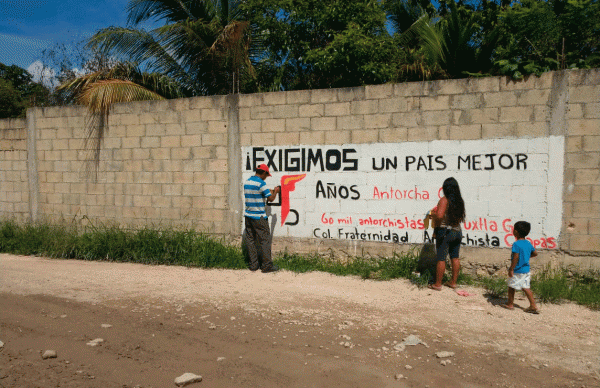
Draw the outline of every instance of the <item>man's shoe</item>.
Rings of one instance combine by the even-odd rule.
[[[279,270],[280,269],[276,266],[274,265],[272,266],[261,270],[262,273],[266,273],[275,272]]]

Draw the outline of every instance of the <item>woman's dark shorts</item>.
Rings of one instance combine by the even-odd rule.
[[[462,232],[458,230],[442,228],[439,227],[434,229],[434,231],[436,238],[436,256],[438,261],[445,261],[447,255],[449,254],[451,259],[459,258],[459,253],[462,237]]]

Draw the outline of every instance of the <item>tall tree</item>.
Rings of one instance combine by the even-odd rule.
[[[499,26],[501,34],[501,39],[494,55],[497,71],[517,79],[526,74],[540,74],[546,71],[570,68],[580,68],[600,66],[600,3],[596,0],[522,0],[502,10],[500,14]]]
[[[283,0],[247,0],[243,8],[248,16],[262,33],[265,51],[258,65],[259,90],[283,90],[355,86],[367,84],[388,82],[393,74],[390,69],[394,64],[395,49],[386,27],[386,16],[381,2],[373,0],[334,0],[330,1],[308,0],[303,1]]]
[[[128,27],[108,27],[97,32],[89,41],[88,48],[104,59],[109,58],[109,64],[76,79],[67,79],[58,90],[66,98],[75,100],[89,108],[87,149],[93,153],[93,164],[97,169],[101,141],[103,137],[109,110],[112,103],[138,100],[157,99],[238,92],[254,74],[250,57],[251,31],[247,22],[239,19],[238,2],[234,0],[130,0],[127,7]],[[148,30],[142,28],[145,22],[152,22],[161,26]]]
[[[21,96],[21,93],[16,90],[11,82],[4,79],[0,78],[0,119],[24,117],[26,107]]]
[[[395,33],[400,34],[404,33],[406,31],[422,16],[426,14],[432,17],[437,14],[437,10],[431,2],[430,0],[385,0],[385,9],[389,20]]]
[[[48,104],[49,92],[48,88],[40,84],[33,81],[33,76],[26,70],[14,65],[8,66],[0,63],[0,79],[2,82],[0,85],[0,118],[7,118],[24,117],[28,107],[37,106],[44,106]]]
[[[111,27],[101,30],[90,39],[90,47],[112,56],[122,61],[139,63],[146,72],[163,74],[178,82],[186,95],[225,94],[243,87],[243,83],[253,77],[253,68],[250,58],[251,32],[248,22],[240,19],[238,1],[232,0],[130,0],[127,7],[128,19],[128,27]],[[148,30],[141,27],[146,22],[161,23],[160,27]]]
[[[417,78],[421,79],[452,78],[487,74],[492,66],[492,55],[496,45],[498,34],[490,14],[485,12],[487,7],[459,5],[453,0],[442,0],[440,4],[439,10],[432,16],[420,7],[422,13],[418,19],[398,36],[397,40],[408,53],[406,62],[400,66],[399,80]],[[407,21],[413,20],[407,17]]]

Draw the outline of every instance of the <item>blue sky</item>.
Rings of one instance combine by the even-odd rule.
[[[128,0],[0,0],[0,62],[9,65],[16,65],[26,69],[33,63],[42,58],[42,50],[53,47],[58,43],[67,44],[84,40],[100,29],[113,25],[126,26],[126,14],[125,10]]]

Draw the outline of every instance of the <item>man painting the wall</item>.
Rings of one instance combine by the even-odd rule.
[[[249,269],[253,271],[259,270],[258,251],[256,250],[260,249],[262,260],[261,272],[265,273],[277,271],[279,269],[272,263],[271,252],[271,244],[270,231],[265,210],[265,200],[272,203],[281,190],[280,186],[275,187],[272,193],[266,186],[265,178],[271,176],[267,164],[261,164],[256,170],[255,175],[250,177],[244,184],[245,209],[244,213],[245,223],[246,242],[250,260]]]

